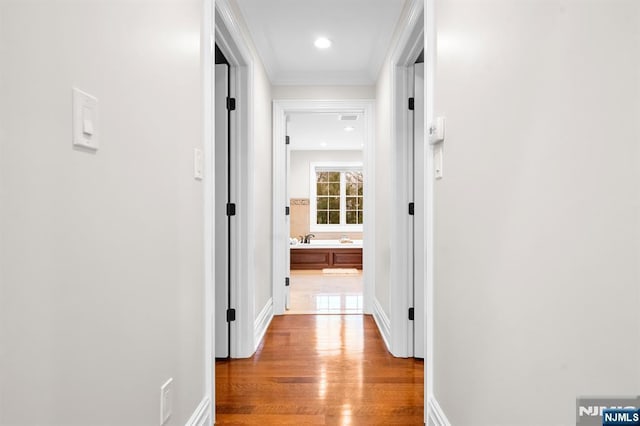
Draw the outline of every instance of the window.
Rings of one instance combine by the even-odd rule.
[[[362,231],[364,198],[363,193],[364,185],[362,167],[362,163],[312,163],[310,177],[310,205],[310,222],[312,231]]]

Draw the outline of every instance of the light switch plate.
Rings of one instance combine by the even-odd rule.
[[[168,420],[172,413],[172,406],[173,380],[171,377],[166,383],[162,385],[161,390],[160,413],[160,426],[164,425]]]
[[[195,148],[194,149],[194,178],[198,180],[202,180],[204,174],[203,169],[204,165],[203,158],[203,153],[201,149]]]
[[[73,97],[72,101],[73,107],[73,146],[93,150],[97,150],[99,146],[98,106],[98,102],[97,98],[76,88],[73,88]]]
[[[435,179],[443,179],[443,148],[442,143],[434,148],[434,175]]]
[[[437,117],[434,125],[429,128],[429,143],[433,145],[444,142],[446,135],[445,131],[446,127],[446,117]]]

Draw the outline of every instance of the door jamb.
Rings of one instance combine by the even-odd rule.
[[[278,256],[277,253],[283,253],[289,249],[289,231],[283,209],[289,205],[285,192],[285,173],[277,173],[285,168],[284,147],[286,114],[296,112],[362,113],[365,121],[366,137],[363,152],[363,169],[365,182],[364,193],[365,205],[363,229],[363,313],[371,313],[375,278],[375,199],[374,146],[375,100],[273,100],[273,265],[272,289],[273,293],[274,315],[284,315],[284,282],[289,273],[284,256]]]

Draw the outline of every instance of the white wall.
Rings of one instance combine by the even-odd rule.
[[[279,100],[288,99],[302,99],[306,100],[317,99],[321,100],[346,99],[373,99],[375,96],[375,86],[273,86],[272,91],[273,99]]]
[[[465,0],[437,0],[438,57],[436,87],[436,115],[447,116],[444,180],[436,182],[435,359],[435,396],[454,426],[574,425],[576,395],[638,395],[640,379],[639,262],[640,243],[640,142],[640,4],[634,0],[553,1]]]
[[[255,284],[256,318],[272,296],[272,290],[271,281],[262,277],[272,277],[272,213],[273,209],[272,182],[272,104],[271,87],[267,75],[262,65],[258,60],[258,55],[254,54],[256,66],[255,70],[254,103],[255,129],[254,196],[256,209],[255,214],[255,227],[254,232],[256,245],[255,250]]]
[[[375,255],[376,263],[375,268],[375,297],[386,315],[390,317],[390,279],[391,213],[389,206],[392,200],[392,192],[391,183],[393,179],[392,170],[390,166],[393,145],[391,123],[390,117],[392,109],[391,91],[390,58],[386,57],[378,79],[376,90],[376,127],[375,132],[376,136],[375,155],[375,203],[376,215],[375,236],[376,240]]]
[[[169,425],[184,425],[204,395],[202,183],[193,179],[193,147],[202,147],[202,96],[200,50],[201,0],[170,1],[132,0],[86,2],[77,0],[38,1],[8,0],[0,1],[0,122],[0,342],[0,425],[158,425],[161,384],[170,377],[174,378],[173,413]],[[99,128],[102,146],[96,154],[74,150],[71,145],[71,88],[75,85],[99,98]]]
[[[311,151],[303,150],[301,151],[291,151],[290,158],[290,165],[289,188],[291,198],[304,198],[308,199],[310,196],[310,164],[313,162],[363,162],[363,155],[362,151],[341,150],[330,151],[332,150],[317,150]]]

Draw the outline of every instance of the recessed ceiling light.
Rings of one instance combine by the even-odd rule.
[[[315,40],[314,44],[317,48],[321,49],[325,49],[330,47],[332,43],[330,40],[324,37],[320,37]]]
[[[326,142],[322,142],[320,145],[323,147],[326,147],[327,145],[327,143]]]
[[[348,132],[354,131],[355,129],[355,127],[351,126],[348,126],[344,127],[344,130]]]

